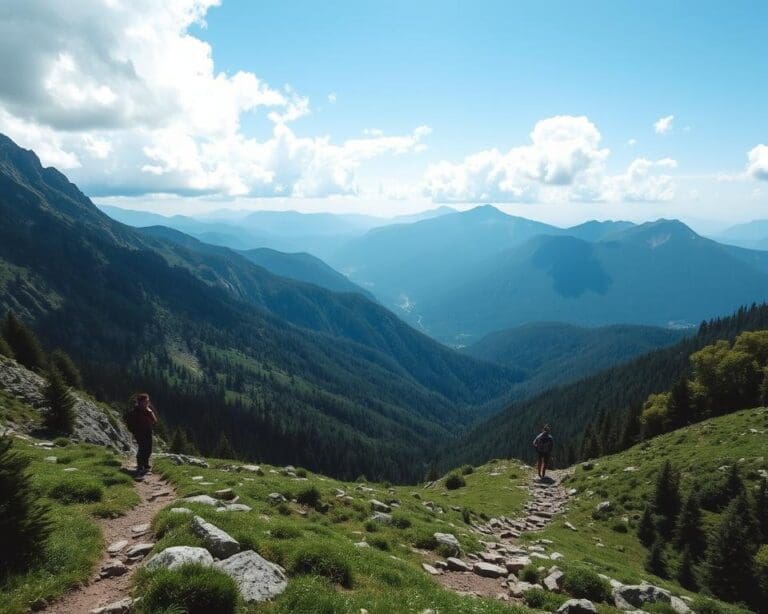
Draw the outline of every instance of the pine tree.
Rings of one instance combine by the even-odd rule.
[[[761,383],[759,388],[760,402],[761,405],[764,406],[768,405],[768,367],[763,367],[763,375]]]
[[[170,452],[176,454],[190,454],[190,443],[183,429],[177,428],[174,433],[169,446]]]
[[[656,530],[652,511],[650,505],[646,505],[640,522],[638,526],[637,534],[640,541],[644,546],[649,547],[656,541]]]
[[[4,356],[8,357],[13,358],[13,352],[10,346],[3,336],[0,336],[0,356]]]
[[[685,546],[676,576],[676,578],[680,585],[692,591],[698,591],[698,583],[696,575],[695,565],[696,561],[690,547]]]
[[[723,487],[723,494],[726,500],[729,502],[734,499],[745,494],[746,490],[737,465],[733,464],[728,470],[726,481]]]
[[[620,449],[628,449],[639,441],[642,428],[640,419],[642,408],[639,404],[630,408],[625,417],[621,436]]]
[[[42,370],[45,366],[45,356],[39,341],[34,333],[28,328],[11,312],[9,312],[3,324],[2,335],[10,347],[16,360],[21,364],[30,369],[35,370]]]
[[[695,493],[691,492],[686,499],[680,513],[675,527],[674,540],[674,544],[677,549],[688,551],[693,561],[699,561],[706,549],[706,536],[702,528],[702,519],[699,499]]]
[[[11,438],[0,436],[0,491],[3,497],[0,516],[0,580],[11,571],[17,571],[25,569],[42,553],[51,529],[46,508],[40,504],[28,472],[29,460],[14,451]]]
[[[45,416],[45,426],[52,431],[68,434],[74,430],[75,417],[73,409],[75,401],[60,372],[55,368],[51,368],[47,375],[48,382],[44,394],[48,410]]]
[[[664,551],[664,541],[659,537],[653,544],[650,550],[645,563],[645,569],[650,573],[652,573],[659,577],[664,578],[668,577],[667,563]]]
[[[768,544],[768,479],[763,478],[760,483],[755,494],[753,507],[754,515],[757,525],[757,530],[759,534],[761,543]]]
[[[231,459],[236,459],[237,455],[229,440],[223,432],[222,433],[212,455],[216,458]]]
[[[704,567],[703,584],[718,598],[732,602],[745,601],[754,583],[753,559],[758,547],[754,537],[756,526],[746,496],[742,494],[734,499],[723,514],[719,524],[709,540]]]
[[[79,370],[69,355],[60,349],[56,349],[51,353],[49,358],[50,366],[56,368],[61,374],[65,381],[71,388],[82,389],[83,385],[81,375]]]
[[[653,499],[653,511],[657,516],[657,528],[663,537],[670,537],[674,528],[676,520],[680,510],[679,479],[670,462],[666,461],[658,474]]]
[[[676,381],[671,390],[668,413],[668,418],[672,429],[680,428],[694,422],[694,413],[689,386],[687,378],[683,377]]]

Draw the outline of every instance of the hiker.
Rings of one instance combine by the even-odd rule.
[[[126,421],[129,429],[134,436],[136,440],[138,448],[137,455],[137,464],[136,475],[143,475],[150,471],[149,461],[152,451],[152,429],[158,420],[148,394],[142,393],[136,396],[135,402],[132,410],[128,413]]]
[[[544,479],[549,463],[551,454],[554,444],[554,440],[551,434],[551,426],[547,423],[533,441],[533,445],[537,452],[538,458],[537,471],[540,479]]]

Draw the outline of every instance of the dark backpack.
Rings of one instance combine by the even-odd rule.
[[[536,439],[535,446],[537,451],[541,453],[548,453],[552,450],[554,442],[553,437],[548,433],[544,432],[539,435]]]

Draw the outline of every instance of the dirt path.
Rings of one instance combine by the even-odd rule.
[[[137,563],[146,555],[146,551],[135,556],[129,556],[130,550],[140,544],[151,544],[152,537],[148,526],[155,514],[176,497],[175,489],[155,474],[149,474],[142,480],[136,482],[136,491],[140,498],[140,502],[123,516],[99,521],[105,544],[105,551],[88,584],[72,591],[64,596],[58,601],[45,608],[43,612],[54,614],[88,614],[93,610],[113,603],[129,597],[132,575],[138,567]],[[110,553],[111,546],[124,541],[125,545],[114,553]]]
[[[529,559],[547,567],[554,565],[557,558],[545,553],[546,547],[539,545],[524,547],[518,541],[523,533],[538,532],[550,524],[555,516],[565,510],[569,495],[561,482],[567,471],[551,471],[546,482],[532,477],[527,490],[532,498],[524,507],[524,514],[515,518],[500,517],[490,519],[486,524],[473,526],[480,534],[496,538],[499,542],[482,542],[487,550],[478,555],[470,554],[462,560],[468,570],[451,569],[447,562],[432,563],[438,569],[436,580],[445,587],[456,592],[505,600],[516,599],[525,587],[524,583],[520,584],[512,573],[520,562]],[[481,570],[477,568],[478,563],[495,567],[496,572],[488,567]]]

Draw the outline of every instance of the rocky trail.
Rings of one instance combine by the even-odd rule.
[[[425,565],[425,570],[433,575],[445,587],[460,593],[496,598],[507,601],[518,598],[533,585],[519,579],[516,574],[525,567],[534,562],[548,568],[550,572],[544,582],[550,590],[556,590],[562,574],[556,567],[555,562],[563,556],[556,552],[546,553],[551,543],[546,540],[540,540],[532,545],[522,546],[519,542],[521,534],[542,531],[558,513],[564,511],[568,498],[568,493],[561,483],[566,471],[553,471],[546,480],[533,479],[527,488],[531,498],[524,508],[524,514],[516,518],[499,517],[490,519],[487,523],[473,526],[475,530],[482,534],[496,539],[482,542],[486,550],[478,554],[469,554],[462,558],[458,551],[455,556]]]
[[[88,583],[66,594],[61,599],[41,611],[52,614],[116,614],[129,611],[131,601],[130,597],[131,577],[138,567],[138,563],[148,554],[152,547],[150,524],[155,514],[177,497],[173,486],[162,481],[159,475],[149,474],[135,483],[140,502],[123,516],[99,521],[104,539],[105,549],[100,562]]]

